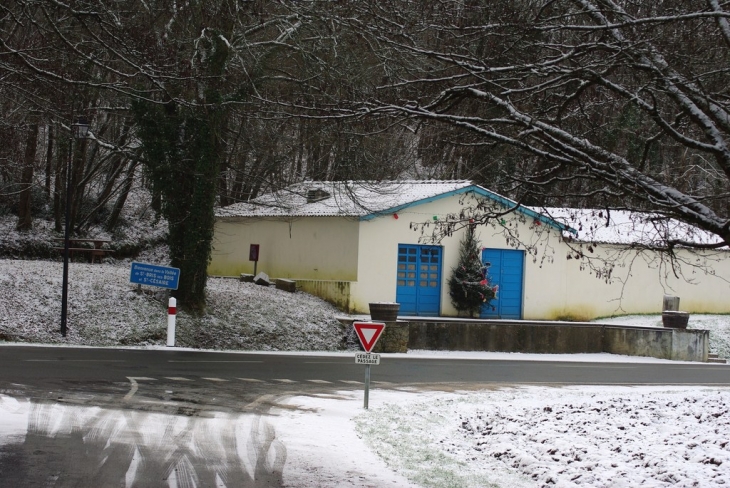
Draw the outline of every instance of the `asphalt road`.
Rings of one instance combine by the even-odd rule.
[[[250,487],[295,486],[281,481],[287,453],[269,419],[273,407],[288,408],[283,401],[287,397],[363,388],[365,366],[354,364],[354,354],[340,355],[235,354],[191,351],[0,346],[0,403],[0,456],[0,487],[133,487],[206,486]],[[498,360],[462,360],[435,358],[407,358],[384,355],[380,365],[372,366],[373,388],[458,389],[520,384],[730,385],[730,365],[670,363],[604,363]],[[4,418],[13,415],[23,418],[22,435],[3,437]]]
[[[287,384],[315,385],[318,389],[338,387],[349,381],[362,381],[364,366],[354,364],[354,355],[333,356],[329,355],[245,354],[171,350],[159,350],[0,346],[0,388],[7,389],[13,384],[41,387],[69,384],[93,386],[120,382],[128,384],[128,377],[151,377],[160,380],[170,377],[236,379],[271,381]],[[381,364],[373,367],[373,380],[399,386],[425,384],[477,383],[486,384],[672,384],[730,385],[730,366],[698,363],[603,363],[503,360],[462,360],[443,358],[407,358],[383,356]]]

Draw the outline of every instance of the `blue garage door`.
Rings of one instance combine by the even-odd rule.
[[[484,249],[482,253],[483,264],[488,265],[487,274],[490,283],[498,285],[497,297],[490,301],[489,305],[482,307],[481,318],[522,319],[522,307],[524,264],[524,251],[516,250]]]
[[[400,306],[399,314],[404,315],[435,316],[440,315],[441,278],[442,248],[435,246],[409,245],[401,244],[398,248],[397,293],[396,299]]]

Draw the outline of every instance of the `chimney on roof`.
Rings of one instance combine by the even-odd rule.
[[[311,189],[307,191],[307,203],[313,203],[324,200],[330,197],[329,193],[322,189],[318,188],[316,189]]]

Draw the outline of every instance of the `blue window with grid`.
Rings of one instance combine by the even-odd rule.
[[[440,314],[442,265],[442,248],[438,246],[412,245],[400,244],[398,248],[397,289],[397,301],[400,305],[399,315],[437,316]]]

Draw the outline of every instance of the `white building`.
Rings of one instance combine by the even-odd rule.
[[[254,262],[249,261],[250,245],[259,244],[258,271],[265,271],[271,277],[297,280],[298,288],[329,300],[349,311],[367,313],[369,302],[400,302],[402,315],[453,316],[457,313],[450,301],[446,283],[458,259],[462,229],[433,242],[434,225],[459,215],[469,216],[476,206],[498,211],[516,207],[513,212],[476,227],[491,281],[499,286],[498,298],[482,310],[482,317],[525,319],[587,319],[625,313],[655,313],[661,310],[663,294],[681,296],[681,309],[693,312],[730,312],[730,262],[727,250],[699,253],[680,248],[677,252],[683,274],[676,274],[656,252],[631,249],[629,243],[653,238],[640,219],[621,219],[627,215],[615,212],[607,218],[599,211],[572,211],[549,209],[545,213],[517,205],[508,199],[467,181],[405,181],[397,182],[306,182],[254,200],[218,209],[210,275],[233,276],[254,271]],[[614,227],[615,235],[597,231]]]

